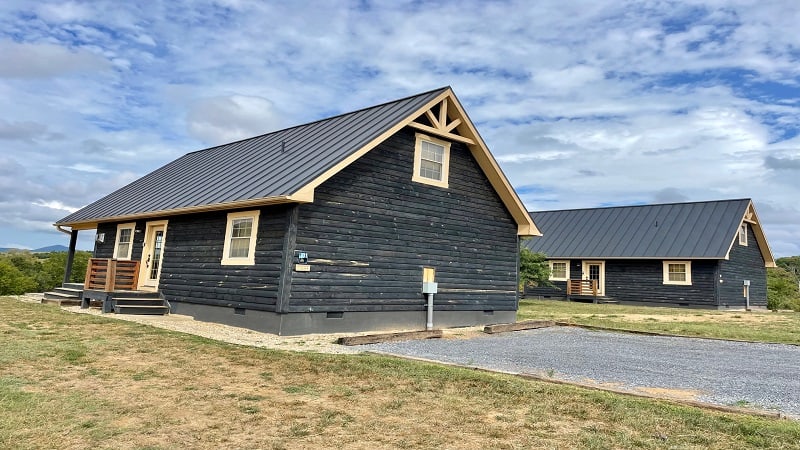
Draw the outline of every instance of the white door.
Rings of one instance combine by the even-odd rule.
[[[144,290],[157,290],[159,282],[163,258],[163,253],[166,235],[167,221],[159,221],[155,222],[148,222],[146,226],[144,245],[140,265],[139,279],[138,288]]]
[[[582,268],[583,276],[582,278],[586,280],[596,280],[598,287],[598,296],[605,296],[605,278],[604,261],[583,261]]]

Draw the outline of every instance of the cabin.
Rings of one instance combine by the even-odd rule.
[[[529,250],[546,254],[551,271],[550,280],[552,286],[526,287],[526,297],[561,298],[630,304],[725,309],[730,308],[767,307],[766,268],[776,266],[752,201],[748,199],[729,200],[535,212],[530,213],[544,236],[523,243]]]
[[[103,311],[119,313],[180,313],[200,319],[283,335],[361,331],[455,327],[514,321],[518,304],[517,271],[520,238],[541,234],[481,138],[451,88],[447,87],[244,140],[189,153],[56,222],[57,228],[71,234],[70,255],[79,231],[96,230],[95,254],[88,267],[85,285],[76,287],[84,306],[102,303]]]

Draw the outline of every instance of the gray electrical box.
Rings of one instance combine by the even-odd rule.
[[[434,282],[423,282],[422,291],[423,294],[436,294],[437,292],[438,287],[438,283]]]
[[[744,286],[750,286],[750,280],[744,280],[743,283]]]

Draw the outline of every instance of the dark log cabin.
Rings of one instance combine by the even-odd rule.
[[[726,309],[747,307],[747,298],[752,307],[767,307],[766,267],[775,267],[775,263],[751,199],[730,200],[536,212],[530,213],[545,236],[524,242],[527,249],[546,254],[551,270],[550,287],[526,287],[526,295],[532,297],[586,299],[634,304]]]
[[[427,317],[426,295],[422,291],[424,272],[436,286],[433,305],[435,327],[463,326],[514,321],[518,303],[517,282],[519,238],[541,234],[450,88],[441,89],[248,139],[190,153],[58,221],[55,225],[73,231],[96,229],[97,241],[82,295],[85,304],[100,301],[107,312],[172,312],[283,335],[323,332],[425,328]]]

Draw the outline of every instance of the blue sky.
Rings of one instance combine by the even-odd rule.
[[[4,0],[0,10],[0,247],[36,247],[69,241],[52,226],[53,221],[185,153],[448,85],[452,87],[529,210],[752,197],[776,256],[800,255],[800,32],[800,3],[793,1],[503,1],[269,2],[242,0],[141,2]],[[80,246],[91,247],[91,232],[82,232]]]

